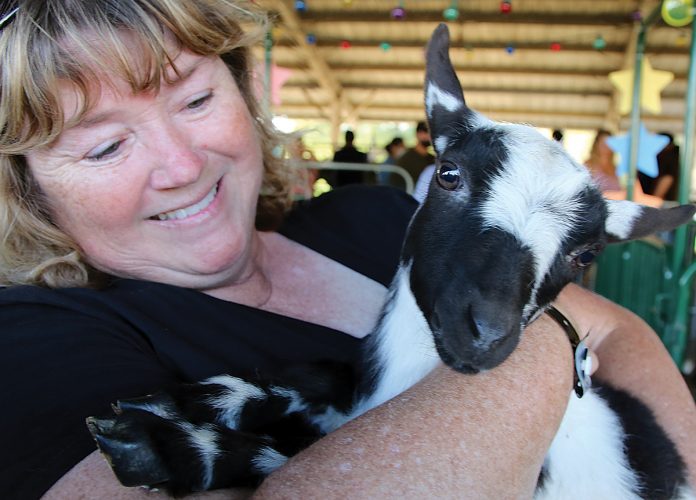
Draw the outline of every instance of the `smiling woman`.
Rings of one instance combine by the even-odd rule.
[[[113,402],[223,374],[244,379],[292,376],[309,364],[328,363],[349,379],[364,366],[360,357],[364,337],[372,331],[394,275],[403,238],[417,203],[403,192],[382,187],[352,186],[291,206],[286,164],[271,152],[284,142],[253,96],[251,45],[261,40],[270,23],[252,2],[225,0],[17,0],[17,10],[0,31],[0,375],[6,406],[0,414],[3,442],[0,454],[0,495],[3,499],[60,498],[151,498],[159,495],[121,486],[98,452],[85,423],[86,417],[109,414]],[[528,327],[517,350],[499,367],[473,379],[436,369],[425,381],[324,438],[270,475],[256,495],[318,498],[330,491],[339,496],[461,496],[462,488],[474,498],[508,498],[528,495],[535,487],[544,456],[562,416],[572,382],[568,343],[559,327],[543,317]],[[621,342],[600,351],[614,361],[616,385],[636,389],[653,408],[670,408],[664,427],[686,437],[695,432],[692,407],[685,407],[679,376],[650,330],[628,313],[579,289],[570,289],[562,309],[578,326],[581,338],[591,330],[595,339],[626,338],[633,351],[625,353]],[[200,466],[200,455],[176,456],[168,477]],[[210,449],[208,422],[194,429],[195,445]],[[156,453],[138,465],[137,470],[155,470],[162,457]],[[245,439],[229,424],[222,429],[229,440]],[[308,429],[293,428],[293,440],[306,443]],[[235,485],[234,478],[221,473],[219,487]],[[151,436],[162,452],[172,441]],[[639,369],[650,367],[649,384]]]
[[[277,143],[269,122],[253,98],[249,46],[264,32],[263,16],[239,2],[221,2],[217,5],[170,2],[77,2],[67,5],[27,1],[5,31],[13,35],[0,38],[0,74],[2,89],[0,150],[5,153],[0,171],[0,189],[9,206],[2,212],[6,223],[0,226],[0,282],[46,284],[50,286],[83,285],[97,280],[108,265],[86,259],[80,236],[68,230],[56,231],[54,218],[75,216],[49,204],[75,191],[58,181],[65,191],[54,199],[47,192],[60,175],[78,179],[77,168],[97,167],[100,171],[78,182],[98,181],[105,189],[118,189],[112,182],[117,164],[121,171],[142,161],[136,154],[156,154],[163,163],[176,158],[171,170],[152,168],[148,180],[156,186],[177,182],[177,177],[197,175],[193,170],[204,154],[183,124],[207,141],[213,140],[205,126],[223,115],[235,121],[240,113],[247,117],[248,125],[224,129],[230,137],[217,136],[219,142],[235,138],[247,148],[258,147],[265,167],[258,220],[262,227],[275,225],[290,203],[282,169],[271,152]],[[157,206],[138,205],[139,217],[153,217],[198,204],[218,185],[211,177],[207,187],[200,185]],[[129,199],[134,199],[135,180],[117,174],[122,187],[128,185]],[[122,105],[134,91],[139,92],[139,108]],[[133,128],[137,113],[148,107],[148,115],[137,129]],[[91,185],[95,199],[100,205],[111,197],[100,196],[97,185]],[[236,22],[256,23],[257,28],[246,34]],[[141,189],[147,173],[140,165]],[[219,159],[226,154],[208,146]],[[224,87],[216,95],[213,84]],[[126,244],[123,240],[112,240],[114,245]],[[128,150],[128,162],[124,162],[124,150]],[[26,169],[27,160],[36,168]],[[81,195],[80,204],[90,203]],[[186,15],[174,15],[181,8]],[[81,218],[87,213],[83,204]],[[227,148],[239,147],[229,142]]]
[[[211,288],[227,280],[234,263],[243,262],[252,232],[257,199],[262,177],[262,149],[251,116],[234,78],[220,58],[206,57],[172,47],[169,52],[176,52],[157,91],[141,91],[133,95],[129,82],[100,74],[99,82],[109,82],[89,91],[90,107],[77,118],[66,116],[67,126],[52,144],[29,151],[25,158],[38,188],[52,202],[48,210],[56,224],[75,241],[90,266],[100,271],[125,277],[144,278],[184,286]],[[60,109],[80,109],[80,96],[77,88],[62,86]]]

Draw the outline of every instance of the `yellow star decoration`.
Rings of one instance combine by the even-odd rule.
[[[654,114],[659,114],[661,110],[660,92],[674,79],[674,74],[668,71],[654,70],[651,66],[649,61],[646,57],[643,63],[641,79],[641,96],[640,103],[642,108]],[[634,68],[622,70],[609,73],[609,78],[613,85],[621,92],[621,96],[619,110],[621,114],[627,114],[631,110],[632,102],[634,72]]]

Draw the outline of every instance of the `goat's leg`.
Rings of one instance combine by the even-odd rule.
[[[152,395],[118,402],[114,407],[115,415],[107,418],[88,418],[88,426],[102,452],[106,455],[115,474],[124,485],[160,486],[175,494],[214,488],[257,484],[268,474],[284,463],[287,458],[310,444],[322,435],[322,425],[315,425],[323,416],[341,414],[332,404],[332,400],[351,401],[352,382],[343,365],[317,364],[295,369],[285,377],[294,384],[282,386],[274,381],[251,382],[228,375],[220,375],[195,384],[182,384]]]
[[[91,417],[88,421],[88,425],[100,449],[107,459],[119,481],[126,486],[145,486],[161,488],[176,496],[192,492],[231,486],[257,485],[268,474],[284,463],[288,458],[273,447],[273,439],[228,429],[216,424],[205,424],[197,425],[181,420],[170,420],[146,411],[130,410],[115,416],[99,419]]]

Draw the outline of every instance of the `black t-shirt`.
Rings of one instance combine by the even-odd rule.
[[[347,146],[335,152],[333,159],[334,162],[355,163],[363,164],[368,162],[367,154],[359,151],[352,145],[351,146]],[[335,185],[338,187],[356,183],[364,183],[366,179],[366,172],[353,170],[339,170],[335,172]]]
[[[149,282],[118,279],[104,290],[77,288],[54,290],[36,287],[13,287],[0,290],[0,379],[3,383],[4,406],[0,418],[3,436],[0,463],[0,497],[24,499],[39,498],[60,477],[96,448],[84,424],[86,416],[108,414],[113,401],[146,394],[173,383],[194,381],[225,372],[241,376],[262,372],[270,375],[291,363],[330,359],[355,364],[362,341],[332,329],[218,299],[193,290]],[[298,205],[288,216],[280,233],[388,287],[396,268],[405,229],[417,203],[409,196],[389,188],[357,186],[340,189]]]

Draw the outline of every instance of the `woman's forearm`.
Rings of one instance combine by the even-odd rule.
[[[696,403],[687,386],[664,346],[653,330],[640,317],[600,296],[570,284],[561,294],[559,301],[564,309],[570,311],[580,331],[589,332],[588,342],[599,358],[599,368],[594,376],[631,393],[650,407],[660,423],[677,445],[689,468],[692,485],[696,486]],[[592,311],[591,315],[585,311]]]
[[[164,500],[172,498],[163,491],[148,490],[140,487],[125,487],[120,484],[109,467],[106,460],[99,452],[95,451],[89,455],[67,473],[43,495],[41,500],[107,499],[112,500]],[[245,488],[237,488],[197,493],[184,497],[188,500],[242,500],[250,497],[252,490]]]
[[[530,497],[535,487],[544,456],[565,410],[572,385],[572,368],[569,344],[556,324],[545,316],[527,329],[517,350],[499,368],[477,375],[462,375],[442,366],[415,387],[342,427],[295,457],[268,478],[257,492],[259,498],[302,498],[361,497],[365,498],[430,497],[511,498]]]

